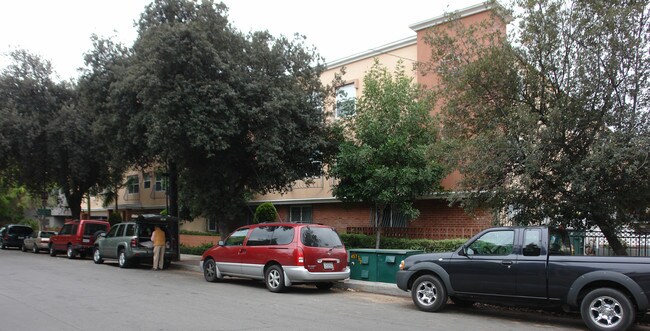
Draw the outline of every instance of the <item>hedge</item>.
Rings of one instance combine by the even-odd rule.
[[[184,230],[180,230],[180,234],[187,235],[193,235],[212,236],[220,236],[220,234],[218,233],[213,232],[197,231]]]
[[[191,247],[181,244],[180,247],[180,253],[182,254],[197,255],[202,255],[205,251],[213,246],[212,244],[205,244],[198,246]]]
[[[460,238],[454,239],[435,240],[423,239],[414,239],[398,238],[382,237],[380,241],[380,249],[397,249],[420,250],[427,252],[439,252],[452,251],[460,247],[467,239]],[[349,234],[345,233],[340,235],[343,242],[347,249],[358,248],[375,248],[376,241],[374,236],[359,234]]]

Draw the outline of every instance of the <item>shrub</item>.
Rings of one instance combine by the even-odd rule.
[[[278,214],[276,209],[271,202],[266,202],[261,204],[256,208],[254,218],[254,222],[257,223],[273,222],[278,218]]]
[[[211,244],[203,244],[199,246],[190,247],[182,244],[180,246],[180,253],[182,254],[197,255],[202,255],[205,251],[214,246]]]
[[[423,239],[417,239],[395,238],[385,237],[381,239],[380,245],[380,249],[396,249],[419,250],[426,252],[441,252],[457,250],[466,240],[462,238],[454,239],[435,240]],[[345,233],[340,235],[341,238],[347,249],[356,248],[375,248],[375,237],[361,234],[349,234]]]
[[[36,232],[40,230],[39,229],[40,226],[38,221],[33,219],[25,219],[23,220],[22,220],[18,223],[21,224],[26,225],[32,228],[32,230]]]
[[[114,212],[109,215],[108,221],[110,224],[112,226],[121,222],[122,222],[122,218],[120,214]]]
[[[197,231],[184,230],[180,230],[180,234],[187,235],[191,235],[210,236],[220,236],[220,234],[218,233],[213,232]]]

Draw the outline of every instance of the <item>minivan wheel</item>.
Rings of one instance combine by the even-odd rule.
[[[284,276],[282,268],[278,265],[272,265],[266,270],[265,275],[265,284],[269,291],[277,293],[283,292],[285,289],[284,280]]]
[[[315,284],[317,288],[318,289],[322,291],[326,291],[332,288],[334,284],[331,282],[319,282]]]
[[[411,289],[412,299],[416,306],[421,310],[429,312],[435,312],[441,310],[446,304],[448,298],[446,289],[440,279],[432,275],[423,275],[416,279]]]
[[[581,316],[584,322],[590,330],[626,330],[631,326],[635,319],[635,312],[632,304],[630,300],[626,295],[619,291],[611,288],[598,288],[589,292],[583,299],[580,306]]]
[[[94,248],[93,257],[93,262],[96,264],[101,264],[104,262],[103,258],[102,258],[100,253],[98,247],[96,247]]]
[[[39,249],[37,245],[35,243],[32,248],[32,252],[35,254],[38,254],[39,253]]]
[[[73,248],[72,249],[72,245],[68,245],[67,247],[66,254],[68,259],[74,259],[76,256],[76,254]]]
[[[118,264],[120,268],[126,268],[129,266],[129,262],[126,257],[124,249],[120,249],[119,253],[118,254]]]
[[[203,271],[205,280],[209,282],[216,282],[219,280],[217,274],[217,269],[216,264],[213,259],[209,258],[211,259],[206,259],[203,265]]]

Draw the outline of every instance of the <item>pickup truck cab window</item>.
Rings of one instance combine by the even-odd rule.
[[[514,231],[507,230],[505,231],[494,231],[486,233],[471,243],[467,249],[467,255],[507,255],[511,254],[514,246]]]
[[[541,253],[542,242],[541,235],[541,229],[526,229],[524,234],[523,253],[524,256],[539,256]]]
[[[570,240],[568,235],[566,231],[560,231],[556,229],[549,229],[549,255],[572,255],[572,252],[570,244]]]

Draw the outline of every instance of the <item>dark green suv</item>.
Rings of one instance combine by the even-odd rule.
[[[101,264],[106,259],[117,259],[120,267],[125,268],[143,262],[152,263],[153,259],[153,248],[151,240],[151,234],[153,233],[155,226],[159,226],[165,232],[166,238],[166,243],[164,265],[165,269],[170,265],[171,261],[178,260],[178,218],[156,215],[141,215],[133,221],[120,223],[112,226],[108,233],[100,235],[95,242],[94,247],[93,259],[96,264]]]

